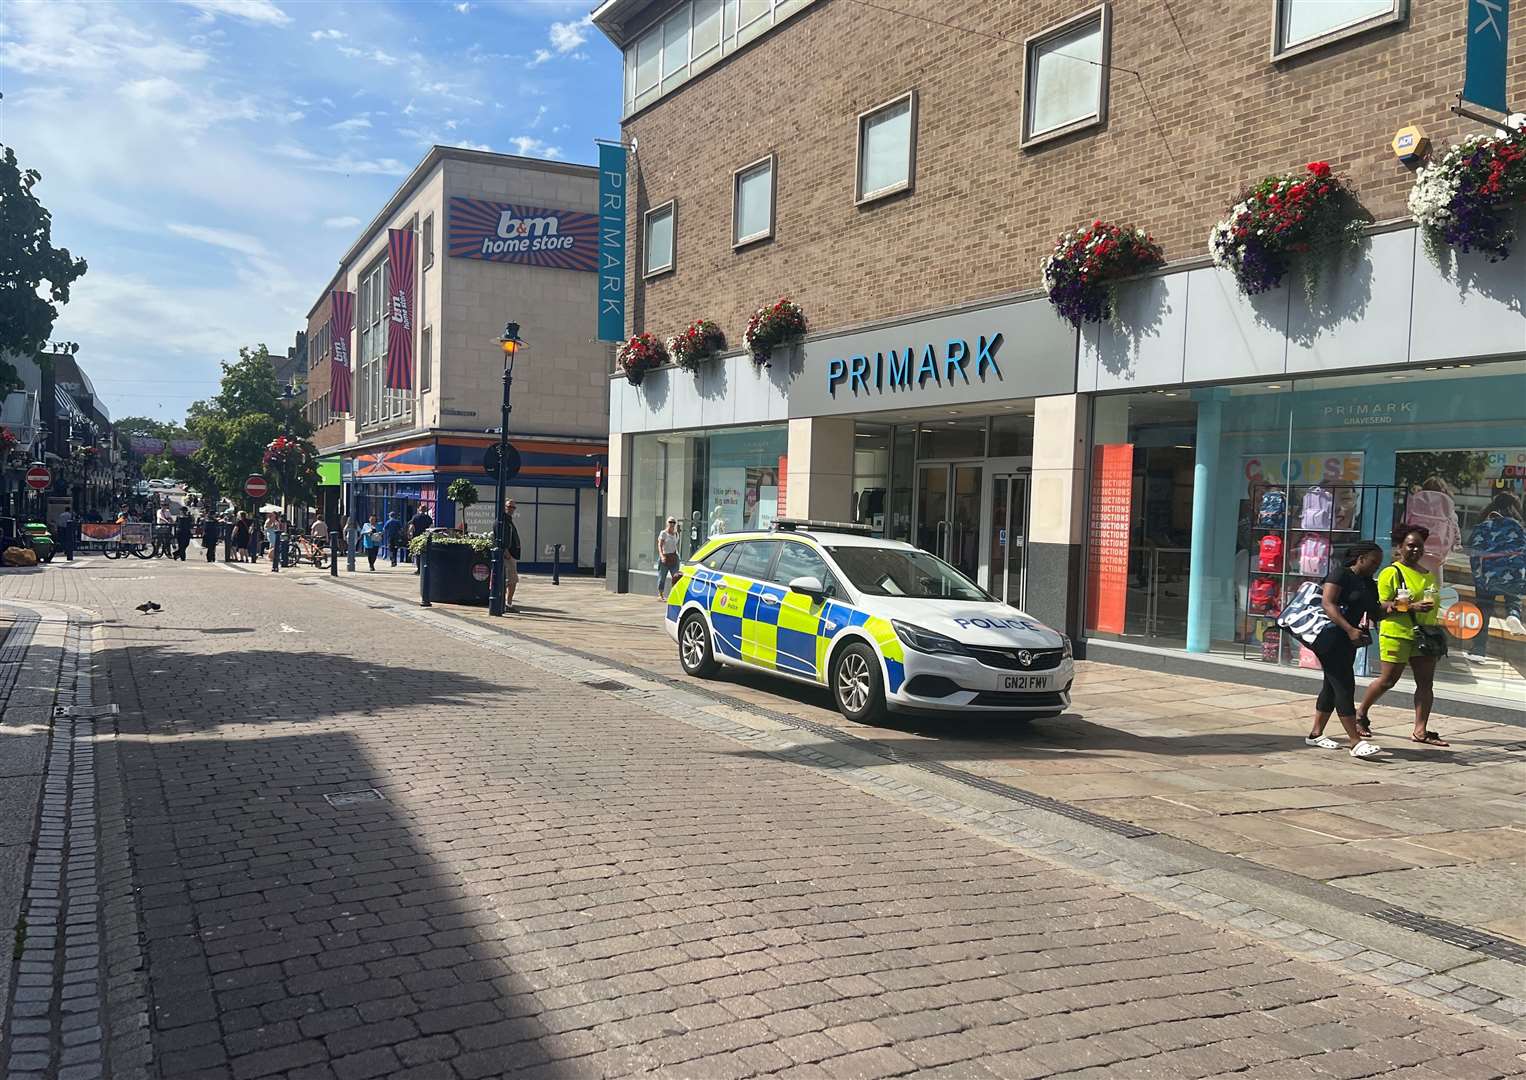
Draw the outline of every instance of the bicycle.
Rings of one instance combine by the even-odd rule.
[[[327,568],[330,555],[328,546],[307,536],[289,536],[282,561],[282,567],[293,567],[304,561],[310,562],[318,569]]]

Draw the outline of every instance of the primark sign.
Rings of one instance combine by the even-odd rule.
[[[1074,327],[1056,315],[1046,300],[1038,297],[806,341],[801,347],[798,371],[792,370],[789,392],[790,415],[799,417],[989,401],[1074,392],[1078,337]]]

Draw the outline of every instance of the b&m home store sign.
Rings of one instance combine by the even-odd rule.
[[[550,268],[592,272],[597,270],[598,218],[596,214],[489,201],[463,197],[450,198],[447,249],[451,256]]]

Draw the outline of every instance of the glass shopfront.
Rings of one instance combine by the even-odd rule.
[[[1526,535],[1518,509],[1526,482],[1526,362],[1491,364],[1452,364],[1379,373],[1175,389],[1102,397],[1094,400],[1084,619],[1088,636],[1230,656],[1262,665],[1318,667],[1313,655],[1277,630],[1274,617],[1303,581],[1318,580],[1355,540],[1375,540],[1389,551],[1391,532],[1399,524],[1423,524],[1430,530],[1429,559],[1441,578],[1443,617],[1452,647],[1436,673],[1440,690],[1526,701],[1526,628],[1520,620],[1521,593],[1526,591]],[[1376,656],[1360,662],[1375,672]]]

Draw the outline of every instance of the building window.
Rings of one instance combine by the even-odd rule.
[[[420,391],[427,391],[431,389],[433,332],[432,327],[425,327],[421,333],[420,356]]]
[[[683,84],[728,54],[781,23],[786,18],[810,4],[811,0],[687,0],[669,9],[625,50],[624,115],[628,115]]]
[[[856,202],[861,203],[910,189],[913,183],[915,158],[916,94],[913,90],[900,97],[861,114],[858,119]]]
[[[644,219],[644,275],[649,277],[673,270],[675,258],[676,200],[672,200],[647,212]]]
[[[1103,122],[1106,118],[1108,90],[1107,66],[1110,46],[1110,12],[1107,3],[1028,39],[1025,45],[1025,87],[1023,113],[1023,145],[1058,138]]]
[[[358,285],[358,342],[355,388],[357,403],[357,421],[362,426],[374,425],[382,419],[383,398],[382,387],[386,348],[386,260],[384,255],[361,275]]]
[[[1301,52],[1381,26],[1389,25],[1402,21],[1407,15],[1407,0],[1275,0],[1276,20],[1273,55],[1279,57]]]
[[[774,229],[775,157],[771,154],[765,158],[746,166],[734,173],[733,210],[733,246],[739,246],[772,236]]]
[[[424,218],[421,237],[422,259],[422,268],[427,269],[433,266],[435,261],[434,250],[434,217],[432,213]]]

